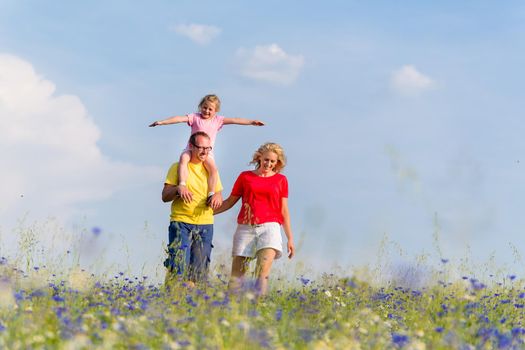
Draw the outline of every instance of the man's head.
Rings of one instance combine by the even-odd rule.
[[[208,155],[212,148],[210,138],[205,132],[199,131],[193,134],[192,134],[189,141],[190,145],[191,155],[191,162],[196,163],[205,161]]]

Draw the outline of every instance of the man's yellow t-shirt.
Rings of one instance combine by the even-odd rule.
[[[171,208],[171,213],[170,220],[175,221],[198,225],[213,224],[214,220],[213,215],[213,209],[206,204],[208,189],[208,173],[202,162],[196,164],[188,162],[188,177],[186,181],[186,186],[193,195],[193,200],[189,203],[185,203],[182,199],[178,198],[172,201]],[[176,186],[178,183],[178,163],[174,163],[169,170],[165,182],[167,184]],[[215,192],[222,191],[223,187],[219,176]]]

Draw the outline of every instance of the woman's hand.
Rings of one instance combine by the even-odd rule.
[[[218,210],[217,209],[222,206],[223,200],[221,192],[217,192],[219,193],[214,193],[213,195],[209,197],[207,201],[209,206],[214,210]]]
[[[295,249],[294,244],[292,240],[288,240],[287,247],[288,254],[288,258],[291,259],[295,254]]]

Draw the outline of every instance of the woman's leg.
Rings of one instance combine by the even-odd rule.
[[[268,285],[268,281],[272,264],[275,258],[276,254],[276,250],[269,248],[265,248],[258,251],[257,254],[256,279],[257,277],[256,286],[257,290],[260,295],[264,295],[267,293]]]
[[[249,264],[250,258],[239,256],[234,256],[232,262],[231,276],[229,283],[229,289],[232,291],[238,291],[242,285],[243,280]]]

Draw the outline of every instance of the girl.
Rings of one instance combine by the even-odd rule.
[[[256,285],[259,294],[264,295],[267,291],[269,274],[273,261],[282,255],[282,243],[280,227],[282,226],[287,237],[287,247],[288,257],[292,258],[295,253],[288,206],[288,185],[287,178],[280,173],[286,162],[283,149],[277,143],[265,143],[254,154],[251,163],[255,165],[255,170],[242,172],[238,177],[233,187],[231,194],[214,213],[218,214],[229,209],[242,197],[242,205],[237,220],[238,225],[233,238],[232,257],[233,255],[230,286],[234,291],[240,287],[248,266],[249,261],[255,257],[257,258],[256,276],[257,280]]]
[[[209,174],[208,183],[208,199],[214,194],[218,176],[217,167],[213,158],[212,148],[214,146],[216,135],[223,125],[232,124],[262,126],[264,125],[263,121],[240,118],[227,118],[216,114],[220,109],[220,99],[215,95],[205,95],[198,105],[200,113],[194,113],[183,116],[174,116],[160,121],[156,121],[148,126],[153,127],[163,125],[182,123],[187,123],[191,128],[191,135],[198,131],[202,131],[210,135],[211,147],[205,151],[210,152],[204,165]],[[180,157],[178,170],[179,186],[186,186],[186,182],[188,175],[187,165],[191,156],[189,149],[189,143]],[[182,190],[181,195],[182,199],[187,202],[192,201],[191,192]]]

